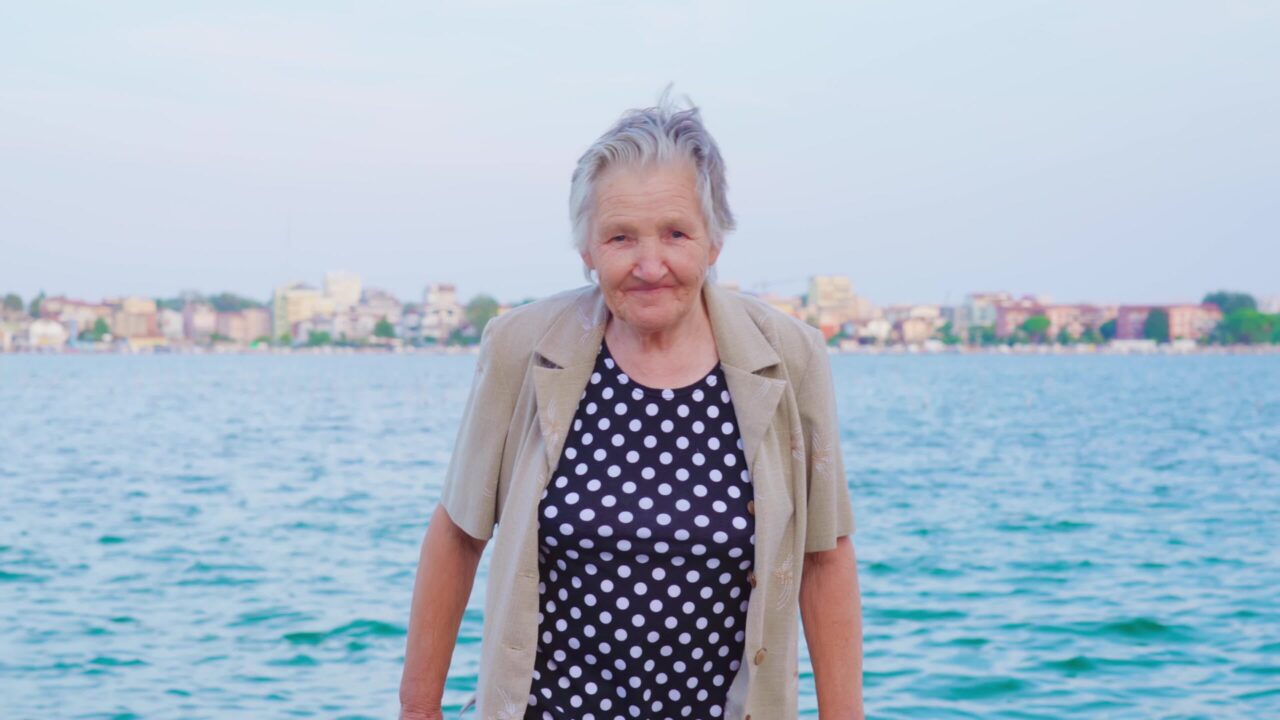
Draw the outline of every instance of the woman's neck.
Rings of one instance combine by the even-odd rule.
[[[658,331],[644,331],[633,326],[611,313],[605,328],[605,340],[613,357],[636,382],[656,387],[677,387],[693,382],[707,373],[719,361],[713,331],[704,301],[700,295],[697,305],[676,324]]]

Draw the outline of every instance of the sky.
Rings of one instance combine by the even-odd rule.
[[[415,301],[429,282],[453,282],[464,298],[484,291],[508,302],[548,294],[585,283],[569,240],[569,177],[578,156],[627,108],[652,105],[668,82],[698,105],[727,162],[730,205],[739,221],[718,262],[718,276],[748,290],[799,293],[813,273],[847,274],[858,293],[878,303],[959,303],[969,291],[1036,293],[1059,302],[1194,302],[1217,288],[1280,296],[1280,3],[1223,1],[769,3],[723,2],[224,2],[13,3],[0,10],[0,292],[64,294],[84,298],[228,291],[266,300],[274,287],[297,279],[319,285],[325,270],[358,272],[366,283]]]

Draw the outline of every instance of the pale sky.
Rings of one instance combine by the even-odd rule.
[[[366,283],[416,301],[428,281],[455,282],[464,298],[483,290],[505,300],[544,295],[584,282],[568,239],[567,186],[576,157],[627,108],[651,104],[668,81],[699,104],[724,154],[739,231],[727,239],[718,274],[749,288],[798,293],[811,273],[843,273],[874,303],[958,302],[971,290],[1041,293],[1061,302],[1191,302],[1218,288],[1280,295],[1280,2],[1195,2],[843,2],[824,4],[714,2],[450,3],[222,2],[216,3],[13,2],[0,11],[0,292],[67,294],[95,301],[104,295],[231,291],[266,300],[274,286],[298,279],[318,285],[325,270],[356,271]]]

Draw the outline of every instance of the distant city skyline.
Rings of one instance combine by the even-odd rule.
[[[652,102],[669,81],[699,104],[728,161],[729,199],[740,223],[719,261],[719,279],[782,293],[801,292],[809,274],[844,274],[872,302],[957,304],[971,291],[1042,294],[1061,302],[1191,303],[1221,288],[1266,297],[1280,295],[1280,217],[1273,208],[1280,193],[1280,4],[1180,4],[985,3],[956,5],[836,4],[791,9],[661,1],[640,5],[490,3],[456,6],[389,3],[357,13],[309,4],[125,7],[28,4],[10,11],[0,29],[0,104],[0,292],[84,297],[229,291],[265,301],[282,281],[319,282],[327,270],[346,270],[405,299],[432,282],[452,282],[462,298],[485,292],[504,302],[543,296],[584,283],[566,222],[569,174],[577,155],[625,109]]]
[[[209,297],[226,292],[270,306],[274,292],[279,286],[296,283],[319,290],[324,288],[323,276],[330,272],[350,273],[357,276],[365,289],[385,292],[407,303],[419,302],[425,286],[441,283],[457,287],[459,297],[464,301],[486,294],[501,303],[517,303],[541,298],[554,293],[587,284],[580,275],[544,293],[506,293],[499,288],[487,287],[467,288],[444,277],[419,282],[417,287],[402,291],[369,280],[366,274],[344,268],[340,270],[322,271],[317,277],[294,277],[287,282],[277,282],[265,292],[228,287],[184,287],[156,293],[123,291],[94,294],[44,288],[26,294],[10,287],[0,287],[0,294],[17,293],[27,304],[41,292],[47,297],[58,297],[95,302],[111,298],[144,297],[158,300],[179,298],[187,292]],[[1062,297],[1050,292],[1042,292],[1033,288],[979,287],[948,294],[943,300],[903,300],[895,302],[883,302],[862,292],[855,278],[851,278],[854,290],[862,297],[879,307],[921,305],[958,306],[970,295],[1002,291],[1016,297],[1034,297],[1052,303],[1087,303],[1124,305],[1198,303],[1208,294],[1220,291],[1242,292],[1252,295],[1261,302],[1280,300],[1280,282],[1276,283],[1278,290],[1270,292],[1256,292],[1235,284],[1209,288],[1180,297],[1160,298],[1130,297],[1134,293],[1123,293],[1119,300],[1108,297]],[[785,296],[803,296],[812,278],[821,275],[848,276],[838,272],[815,272],[805,276],[777,282],[747,283],[725,276],[722,269],[717,283],[737,285],[741,290],[755,294],[771,294]]]

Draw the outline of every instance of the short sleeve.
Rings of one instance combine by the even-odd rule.
[[[455,524],[477,539],[490,539],[498,514],[498,487],[507,432],[515,401],[510,377],[494,350],[494,337],[498,320],[489,320],[482,332],[470,393],[465,405],[444,480],[440,501]]]
[[[808,367],[797,389],[797,400],[801,421],[806,459],[807,494],[805,552],[818,552],[833,549],[839,537],[853,533],[855,529],[853,509],[844,467],[831,363],[824,344],[818,340]]]

